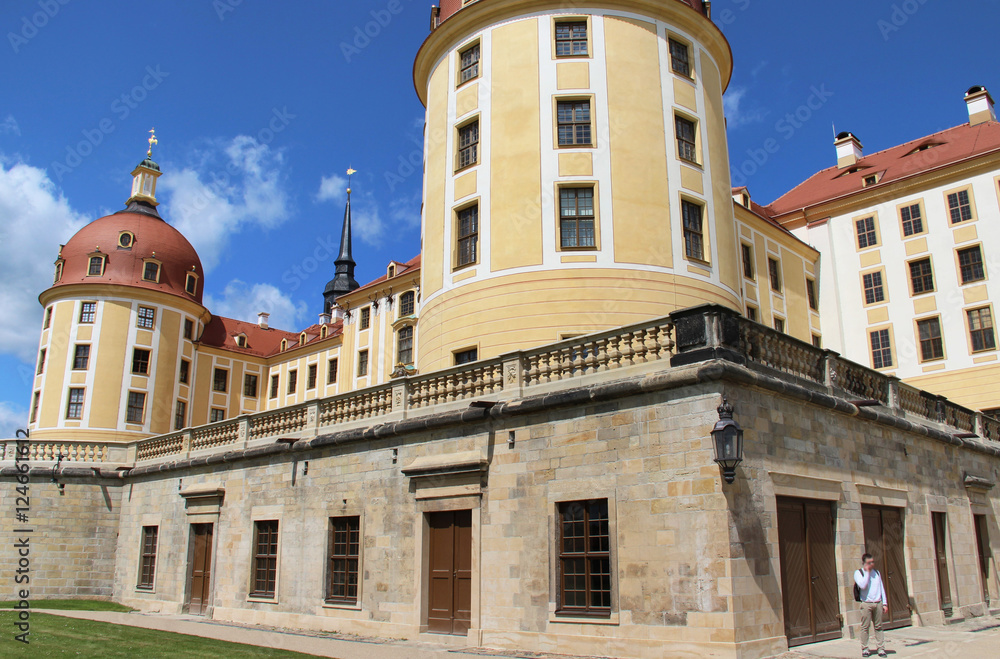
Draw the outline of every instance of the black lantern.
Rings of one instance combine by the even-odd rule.
[[[735,469],[743,460],[743,431],[739,424],[733,420],[733,408],[724,398],[722,403],[717,409],[720,418],[712,430],[715,452],[715,462],[720,465],[726,483],[733,483],[735,479]]]

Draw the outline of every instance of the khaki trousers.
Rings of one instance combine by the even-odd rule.
[[[884,650],[884,634],[882,624],[883,611],[881,602],[861,602],[861,609],[860,641],[863,648],[867,648],[869,641],[869,627],[874,622],[875,638],[878,650]]]

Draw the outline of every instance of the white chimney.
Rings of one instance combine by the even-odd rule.
[[[262,329],[268,329],[268,325],[269,313],[264,312],[260,312],[258,315],[258,326]]]
[[[863,146],[855,135],[849,132],[842,132],[836,136],[835,144],[838,168],[843,169],[851,166],[857,163],[863,156]]]
[[[322,325],[329,324],[331,320],[331,315],[328,313],[321,313],[319,316],[319,324]]]
[[[974,126],[991,121],[997,121],[994,105],[994,101],[986,88],[981,86],[974,86],[965,93],[965,98],[968,108],[970,120],[970,126]]]

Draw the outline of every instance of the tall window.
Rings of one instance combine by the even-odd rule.
[[[41,349],[39,352],[39,356],[36,370],[36,374],[41,375],[44,371],[47,349]]]
[[[609,529],[608,502],[606,499],[559,503],[559,611],[565,613],[579,613],[611,615],[611,603],[610,534]]]
[[[696,129],[694,122],[679,116],[675,117],[676,136],[678,147],[678,154],[681,159],[693,163],[697,163]]]
[[[930,258],[925,258],[909,263],[910,276],[912,291],[914,295],[930,292],[935,289],[932,267]]]
[[[479,121],[477,120],[459,128],[458,132],[459,142],[458,165],[459,169],[473,165],[478,162],[479,126]]]
[[[555,24],[556,57],[584,56],[588,55],[587,21],[561,22]]]
[[[773,291],[781,293],[782,289],[782,285],[779,262],[776,259],[768,258],[768,269],[770,286]]]
[[[215,368],[213,374],[213,391],[226,393],[228,386],[228,370],[225,369]]]
[[[329,565],[329,577],[326,598],[328,602],[353,604],[357,602],[358,590],[360,543],[360,520],[358,516],[330,518]]]
[[[557,106],[558,142],[559,146],[584,145],[588,146],[592,144],[591,125],[591,112],[589,100],[579,100],[577,101],[558,101]]]
[[[746,311],[746,317],[752,321],[757,322],[758,318],[758,313],[757,308],[751,306],[747,306]]]
[[[822,348],[822,341],[821,336],[816,334],[812,334],[812,345],[817,348]]]
[[[189,272],[186,276],[185,287],[185,291],[191,295],[195,295],[197,286],[197,277]]]
[[[958,192],[947,195],[951,223],[954,224],[972,219],[972,212],[969,194],[967,190],[963,190]]]
[[[369,355],[367,350],[364,350],[359,353],[358,358],[358,368],[357,377],[363,377],[368,375]]]
[[[310,390],[315,389],[317,385],[318,365],[316,364],[312,364],[308,366],[307,375],[307,389]]]
[[[225,420],[225,410],[221,408],[211,408],[209,422],[212,423],[220,422]]]
[[[249,596],[255,597],[273,598],[275,594],[278,539],[278,520],[273,520],[255,522],[254,555],[254,572],[253,587]]]
[[[244,381],[244,396],[256,399],[258,390],[258,375],[254,374],[245,374]]]
[[[689,78],[691,77],[691,66],[690,62],[689,49],[687,45],[671,38],[669,42],[672,70],[676,73]]]
[[[147,329],[153,329],[155,322],[155,309],[153,308],[140,306],[138,309],[137,320],[137,327]]]
[[[413,327],[403,327],[398,332],[398,344],[397,348],[398,358],[398,362],[408,365],[413,363]]]
[[[140,569],[137,587],[139,589],[151,590],[154,585],[155,568],[158,532],[158,526],[144,526],[142,529]]]
[[[34,424],[37,420],[39,404],[40,404],[40,392],[36,391],[33,395],[32,405],[30,417],[29,422]]]
[[[893,366],[892,352],[890,342],[890,333],[888,329],[884,329],[874,331],[870,333],[870,339],[872,354],[873,368],[877,369],[888,368]]]
[[[779,332],[784,333],[785,331],[785,319],[775,317],[773,320],[774,329]]]
[[[279,389],[279,376],[275,374],[271,376],[270,389],[270,398],[277,398]]]
[[[478,360],[478,348],[472,348],[470,349],[464,350],[454,353],[454,359],[455,365],[459,365],[474,362]]]
[[[192,340],[193,334],[193,321],[190,319],[184,319],[184,325],[183,334],[184,338],[188,340]]]
[[[66,419],[81,419],[82,415],[84,400],[84,388],[71,388],[69,391],[66,413]]]
[[[816,289],[816,284],[815,280],[807,278],[806,281],[807,301],[810,309],[814,310],[818,310],[818,301]]]
[[[105,256],[94,256],[90,258],[88,270],[88,276],[99,276],[103,274],[105,261]]]
[[[985,271],[982,256],[981,247],[977,245],[969,248],[958,250],[958,255],[962,284],[965,284],[985,279]]]
[[[463,266],[476,262],[477,258],[478,228],[478,205],[473,205],[458,212],[458,236],[457,241],[458,257],[457,266]]]
[[[73,368],[75,370],[85,370],[89,367],[90,345],[88,344],[77,344],[74,349]]]
[[[360,316],[360,329],[362,330],[369,329],[370,325],[371,311],[371,307],[365,307],[361,309]]]
[[[996,349],[996,340],[990,307],[984,307],[978,309],[968,310],[967,312],[970,335],[973,352],[992,350]]]
[[[460,52],[460,82],[463,83],[478,76],[480,63],[480,44],[478,43]]]
[[[752,247],[742,242],[741,247],[743,272],[745,278],[754,279],[754,264]]]
[[[297,385],[297,370],[290,370],[288,374],[288,380],[287,387],[286,391],[287,395],[292,395],[296,393]]]
[[[126,423],[143,424],[144,409],[146,394],[142,392],[134,392],[130,391],[128,394],[126,412]]]
[[[399,314],[402,317],[413,315],[415,311],[415,294],[412,290],[402,294],[400,298]]]
[[[921,356],[921,361],[928,361],[944,358],[943,340],[942,337],[940,319],[936,317],[923,320],[917,322]]]
[[[53,313],[53,308],[49,306],[46,310],[43,327],[43,329],[47,329],[51,326],[51,322]]]
[[[143,280],[158,282],[160,265],[154,262],[148,261],[144,263]]]
[[[179,370],[178,381],[182,384],[187,384],[189,381],[190,365],[190,361],[182,359],[180,363]]]
[[[97,302],[82,302],[79,319],[79,323],[84,324],[91,324],[95,322],[96,316],[96,312]]]
[[[328,361],[328,373],[327,384],[331,384],[336,383],[337,379],[337,375],[339,364],[337,358],[333,358]]]
[[[901,217],[904,236],[909,236],[921,233],[923,232],[923,224],[920,206],[918,203],[901,208]]]
[[[856,228],[858,244],[859,248],[862,249],[878,245],[878,240],[874,216],[865,218],[856,221]]]
[[[132,369],[132,374],[148,375],[149,371],[150,357],[151,351],[146,349],[136,348],[133,350]]]
[[[873,304],[884,301],[884,289],[882,271],[870,273],[863,275],[863,281],[865,300],[865,304]]]
[[[588,248],[596,246],[594,220],[594,191],[593,188],[560,188],[560,243],[563,248]]]
[[[682,210],[685,252],[688,257],[699,260],[704,260],[704,247],[702,213],[702,207],[698,204],[682,199]]]
[[[186,402],[179,400],[176,403],[174,424],[175,430],[180,430],[184,428],[186,424]]]

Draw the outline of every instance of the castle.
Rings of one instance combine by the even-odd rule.
[[[214,315],[202,303],[206,276],[196,250],[159,214],[152,150],[136,168],[126,209],[85,225],[57,254],[53,284],[38,297],[45,310],[26,444],[5,444],[2,498],[14,501],[19,449],[28,460],[42,537],[35,536],[34,596],[106,596],[144,611],[189,612],[224,620],[390,636],[449,634],[473,645],[630,657],[694,656],[757,657],[850,633],[858,621],[848,576],[863,551],[872,552],[888,576],[891,625],[925,624],[986,614],[1000,596],[992,548],[1000,546],[995,484],[1000,475],[1000,371],[992,302],[999,296],[990,259],[1000,246],[1000,127],[987,89],[968,89],[968,123],[869,156],[851,132],[836,137],[836,162],[765,207],[731,184],[722,96],[731,75],[733,54],[702,0],[601,0],[582,9],[549,0],[441,0],[414,66],[415,86],[426,111],[421,250],[410,261],[388,261],[385,276],[361,286],[355,279],[349,190],[338,257],[316,324],[294,332]],[[11,552],[15,531],[3,529],[0,540]]]

